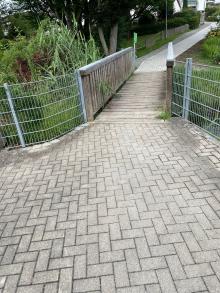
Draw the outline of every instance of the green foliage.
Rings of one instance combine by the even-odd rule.
[[[146,47],[138,49],[137,52],[137,57],[141,57],[157,49],[162,47],[163,45],[167,44],[172,41],[176,39],[179,35],[180,34],[175,34],[171,36],[166,39],[158,39],[155,44],[151,47],[147,48]]]
[[[68,30],[64,25],[47,20],[42,22],[36,34],[29,39],[20,35],[13,41],[5,41],[0,43],[1,56],[0,71],[0,85],[4,82],[18,83],[10,86],[14,100],[14,104],[22,129],[25,134],[25,143],[30,144],[50,140],[63,134],[71,130],[76,126],[83,123],[78,97],[78,88],[75,81],[74,70],[82,66],[97,60],[100,56],[94,40],[91,36],[88,42],[78,30],[76,22],[72,31]],[[3,125],[1,130],[7,141],[7,145],[15,145],[19,143],[18,138],[3,88],[0,86],[0,113],[7,112],[6,114],[0,116],[1,121]]]
[[[139,25],[134,25],[131,30],[131,33],[136,32],[140,36],[148,34],[154,34],[159,32],[165,29],[165,22],[156,22],[154,23],[150,23]]]
[[[4,31],[2,25],[0,23],[0,40],[4,38]]]
[[[200,21],[200,13],[195,11],[191,9],[184,9],[183,11],[175,14],[170,18],[168,20],[168,28],[173,28],[187,24],[189,24],[189,28],[192,29],[199,27]],[[141,20],[138,25],[134,25],[131,30],[131,32],[136,32],[140,35],[152,34],[165,30],[165,22],[164,20],[160,21],[147,21],[147,17],[149,17],[148,13],[146,17],[146,23],[145,21],[145,17],[139,19]]]
[[[219,21],[218,16],[220,16],[220,5],[216,6],[207,7],[205,12],[206,14],[206,20],[209,21],[215,21],[213,22]]]
[[[143,25],[151,23],[155,23],[156,21],[155,15],[153,14],[149,11],[145,11],[141,17],[139,18],[138,23],[139,25]]]
[[[100,55],[92,35],[87,42],[78,30],[76,22],[72,31],[68,30],[63,24],[59,24],[53,21],[45,20],[40,25],[35,35],[30,39],[19,35],[14,41],[10,41],[4,44],[0,45],[1,58],[0,69],[0,83],[5,82],[29,81],[34,79],[38,79],[48,75],[52,76],[72,72],[74,69],[90,63],[98,59]]]
[[[219,110],[220,110],[219,105],[220,88],[218,83],[216,81],[220,81],[220,67],[206,67],[198,66],[194,65],[192,73],[191,88],[190,92],[189,115],[188,120],[193,123],[204,129],[214,135],[219,137],[220,129],[217,123],[220,123]],[[173,75],[174,81],[173,91],[174,93],[173,97],[172,112],[177,115],[181,117],[183,113],[184,79],[185,69],[183,64],[178,64],[175,66],[174,77]]]
[[[152,34],[157,33],[161,31],[165,30],[166,24],[165,26],[165,21],[160,21],[156,22],[155,22],[142,25],[137,25],[132,28],[132,32],[136,32],[140,35]],[[188,22],[185,18],[181,17],[177,17],[169,19],[168,20],[168,29],[171,28],[173,28],[187,24],[188,24]]]
[[[28,40],[24,37],[19,36],[13,41],[5,41],[0,43],[2,44],[0,47],[1,52],[2,52],[1,56],[0,71],[0,84],[4,83],[5,82],[15,82],[20,80],[20,75],[18,74],[19,66],[19,60],[27,60],[28,56],[28,53],[27,49],[28,45]]]
[[[42,22],[38,30],[36,35],[31,42],[28,49],[32,57],[30,61],[30,66],[35,77],[41,74],[57,75],[72,72],[74,69],[90,63],[99,59],[100,55],[94,40],[91,35],[90,38],[87,42],[84,37],[77,28],[77,24],[78,23],[74,22],[74,26],[71,31],[67,29],[65,25],[52,22],[47,20]]]
[[[212,62],[216,64],[220,65],[220,30],[217,30],[210,32],[202,47],[202,51],[203,55],[207,58]]]
[[[114,91],[113,90],[111,86],[105,81],[101,81],[99,85],[99,90],[103,97],[110,96],[112,95]]]
[[[6,22],[7,22],[5,29],[7,30],[8,34],[7,33],[7,38],[12,39],[19,35],[21,35],[29,37],[36,31],[38,24],[35,17],[30,13],[26,12],[22,12],[24,13],[14,13],[6,18]]]
[[[183,8],[187,8],[188,6],[188,0],[183,0]]]
[[[195,28],[199,27],[200,21],[200,12],[194,11],[196,10],[191,9],[187,8],[189,9],[182,9],[184,10],[180,12],[175,14],[174,17],[179,17],[185,20],[185,23],[188,23],[191,30],[192,29],[197,29]]]
[[[14,98],[13,100],[18,119],[20,123],[26,144],[33,144],[51,140],[62,135],[71,130],[78,125],[83,123],[83,118],[80,107],[78,96],[78,87],[77,89],[74,73],[57,77],[49,78],[36,82],[16,84],[10,87],[10,89]],[[0,87],[0,112],[8,112],[1,116],[0,119],[4,118],[3,124],[1,130],[4,137],[6,137],[6,142],[8,146],[13,146],[19,144],[19,140],[6,98],[4,91]]]
[[[161,112],[158,118],[165,121],[168,120],[172,119],[171,118],[171,114],[168,112],[164,111],[162,112]]]

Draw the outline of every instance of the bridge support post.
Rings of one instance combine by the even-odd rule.
[[[168,46],[168,52],[166,66],[167,64],[167,70],[166,87],[166,97],[165,108],[166,112],[167,112],[171,114],[171,107],[173,91],[173,71],[175,59],[174,56],[173,45],[171,41]]]

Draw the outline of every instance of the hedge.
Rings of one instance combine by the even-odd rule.
[[[168,28],[173,28],[187,24],[189,24],[189,28],[192,29],[199,27],[200,21],[200,13],[192,10],[183,10],[182,12],[178,13],[175,14],[173,18],[168,19]],[[140,35],[152,34],[165,30],[165,25],[166,27],[165,21],[157,21],[159,22],[152,23],[148,23],[140,25],[136,25],[132,28],[131,32],[136,32]]]

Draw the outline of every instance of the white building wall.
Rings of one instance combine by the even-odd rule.
[[[204,11],[206,7],[206,0],[198,0],[197,3],[197,10],[200,11]]]
[[[174,5],[174,10],[176,13],[181,11],[182,10],[183,2],[182,0],[180,1],[175,0]]]

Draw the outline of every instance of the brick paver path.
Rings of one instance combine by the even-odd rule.
[[[69,293],[73,292],[132,293],[157,293],[220,292],[220,159],[219,143],[207,139],[195,133],[178,120],[165,123],[151,119],[144,119],[142,110],[140,117],[136,114],[132,117],[130,108],[129,117],[122,122],[125,112],[119,118],[116,111],[111,123],[104,118],[75,134],[70,135],[41,152],[13,151],[7,155],[10,162],[3,162],[4,151],[0,153],[1,166],[0,171],[0,292],[7,293]],[[137,100],[137,94],[133,92],[134,100],[142,105],[143,99]],[[108,117],[108,112],[103,112],[104,117]],[[113,100],[119,108],[123,106]]]

